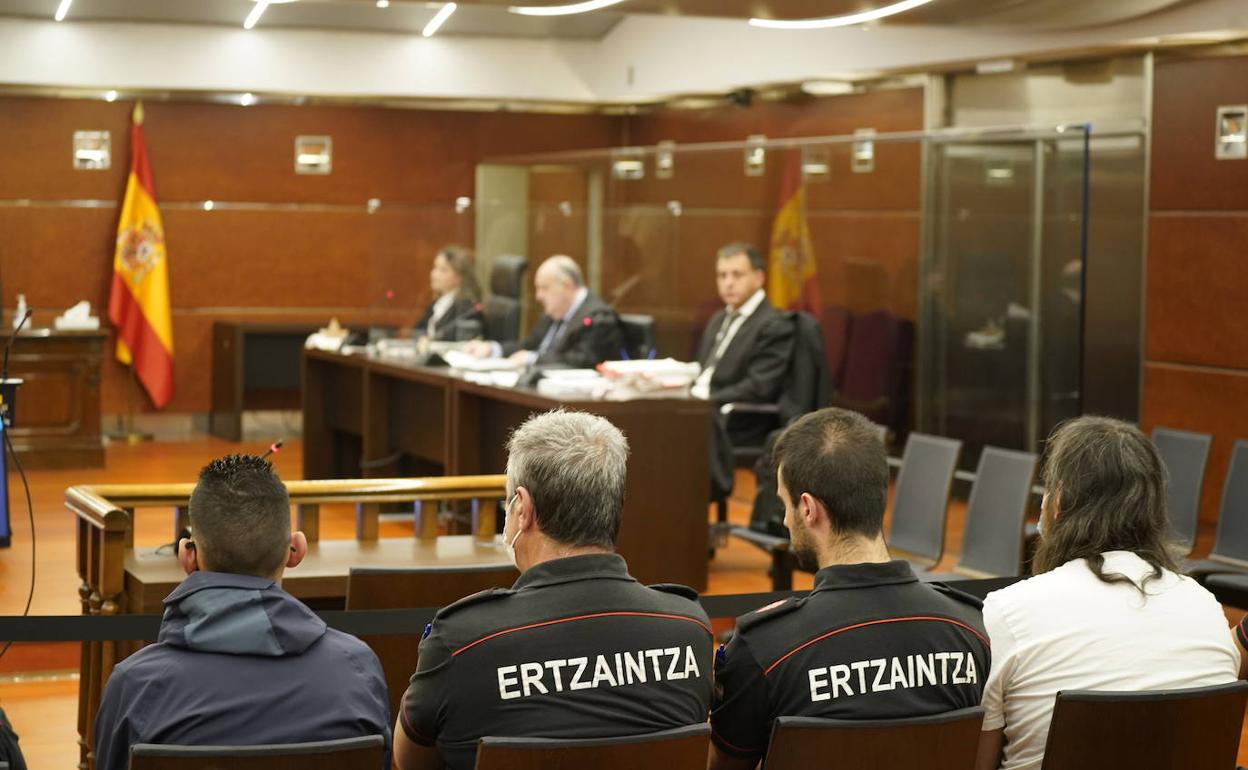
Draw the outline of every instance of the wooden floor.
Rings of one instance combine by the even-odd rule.
[[[37,539],[35,587],[31,615],[80,614],[77,592],[79,581],[74,565],[75,533],[72,515],[63,507],[63,493],[67,486],[86,483],[193,482],[199,469],[212,458],[235,452],[261,453],[266,447],[262,442],[233,443],[206,437],[188,441],[109,446],[104,469],[29,472]],[[0,702],[19,735],[29,766],[40,770],[69,770],[77,764],[76,710],[77,706],[76,645],[15,645],[0,663]],[[25,605],[31,574],[30,528],[20,479],[12,472],[9,479],[13,540],[12,548],[0,550],[0,615],[20,615]],[[711,560],[708,593],[723,594],[769,591],[766,555],[747,545],[734,540]],[[156,546],[172,539],[172,512],[146,511],[136,517],[136,543]],[[322,513],[322,538],[348,538],[353,536],[353,511],[347,506],[329,507]],[[956,561],[964,520],[964,505],[955,502],[950,511],[946,555],[936,570],[950,569]],[[739,471],[729,516],[735,521],[745,523],[754,489],[752,475]],[[292,439],[274,459],[279,474],[290,481],[301,477],[301,443]],[[382,536],[409,536],[411,531],[403,521],[382,521]],[[796,589],[810,588],[812,576],[799,572],[794,579]],[[1197,553],[1209,550],[1211,537],[1206,531],[1198,541]],[[1239,763],[1248,765],[1248,742],[1242,740]],[[1244,611],[1227,607],[1228,622],[1237,622]]]

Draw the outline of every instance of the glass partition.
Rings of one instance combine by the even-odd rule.
[[[478,168],[477,247],[484,282],[494,256],[518,252],[530,257],[530,273],[545,256],[564,252],[582,264],[592,289],[622,312],[655,316],[659,356],[690,360],[705,322],[720,306],[714,275],[717,248],[737,240],[754,244],[768,257],[772,273],[791,271],[804,290],[793,292],[821,322],[837,400],[888,426],[899,445],[915,429],[964,439],[964,466],[972,466],[983,444],[1034,449],[1053,423],[1079,410],[1079,354],[1086,144],[1079,127],[1057,131],[994,130],[989,134],[942,131],[611,149],[498,159]],[[783,211],[792,230],[773,245],[773,232]],[[526,324],[536,320],[529,286]],[[800,269],[807,256],[813,258],[813,275]]]

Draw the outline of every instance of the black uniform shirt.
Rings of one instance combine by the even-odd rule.
[[[616,554],[593,554],[546,561],[524,572],[511,589],[493,589],[470,596],[439,611],[420,645],[418,666],[403,700],[400,723],[409,738],[420,745],[437,746],[449,768],[472,770],[479,738],[486,735],[562,738],[614,737],[663,730],[706,721],[712,694],[712,637],[709,622],[692,589],[681,586],[643,586],[629,576],[624,559]]]
[[[726,753],[747,759],[764,754],[776,716],[804,716],[846,719],[896,718],[930,714],[979,705],[990,665],[990,650],[977,599],[937,584],[921,584],[905,560],[885,563],[830,566],[817,572],[813,590],[807,597],[776,602],[738,619],[734,638],[716,653],[716,697],[711,719],[715,744]]]

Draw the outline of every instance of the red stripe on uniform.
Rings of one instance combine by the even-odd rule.
[[[679,620],[695,624],[704,629],[709,634],[713,633],[709,625],[695,619],[683,616],[671,614],[620,611],[589,614],[525,625],[499,631],[472,642],[452,653],[454,657],[479,644],[502,635],[525,630],[580,620],[608,617],[618,617],[622,616],[645,617]]]
[[[157,408],[163,408],[173,396],[173,359],[144,315],[141,306],[120,274],[114,271],[109,306],[109,317],[117,331],[118,337],[130,350],[134,370]]]
[[[843,632],[880,624],[916,621],[932,621],[949,623],[960,627],[971,632],[985,643],[989,644],[989,640],[973,628],[960,622],[946,618],[930,616],[916,616],[912,617],[893,618],[870,621],[849,626],[829,632],[796,647],[777,660],[763,672],[765,676],[790,656],[810,645],[827,638]]]

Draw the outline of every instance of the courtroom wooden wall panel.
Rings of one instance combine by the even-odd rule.
[[[1248,439],[1248,410],[1243,409],[1248,400],[1248,372],[1177,367],[1149,361],[1144,368],[1145,385],[1141,426],[1147,433],[1157,426],[1207,433],[1214,435],[1203,486],[1200,509],[1200,521],[1210,523],[1217,522],[1219,503],[1234,440]]]
[[[1248,186],[1248,162],[1217,160],[1214,153],[1215,119],[1218,105],[1240,105],[1248,103],[1248,56],[1159,61],[1155,69],[1153,111],[1151,191],[1153,209],[1194,210],[1204,209],[1223,210],[1244,209],[1247,204],[1243,192]]]
[[[1148,360],[1248,369],[1248,335],[1244,335],[1248,294],[1248,279],[1243,270],[1243,255],[1248,252],[1248,214],[1247,210],[1242,216],[1176,215],[1153,215],[1151,219],[1147,285],[1148,321],[1145,354]]]
[[[428,273],[434,252],[449,241],[473,245],[473,211],[455,214],[455,198],[474,195],[474,168],[485,156],[615,145],[619,139],[619,117],[430,111],[349,106],[229,105],[190,101],[146,102],[146,134],[171,257],[171,296],[174,310],[176,395],[170,412],[209,410],[210,333],[213,320],[327,321],[325,309],[338,308],[344,319],[411,324],[429,301]],[[9,148],[0,177],[0,271],[3,278],[2,306],[12,308],[16,293],[25,292],[41,324],[79,299],[89,299],[102,315],[106,310],[117,218],[129,161],[129,115],[133,103],[33,98],[0,97],[0,143]],[[71,134],[77,129],[112,132],[112,168],[106,171],[74,171],[71,160]],[[333,172],[327,176],[296,175],[293,169],[294,137],[299,134],[330,134],[334,144]],[[110,358],[104,367],[103,408],[106,413],[124,410],[128,374]],[[82,199],[105,202],[101,208],[74,208],[63,202]],[[188,207],[205,199],[223,203],[212,211]],[[381,208],[370,217],[365,208],[369,198],[381,199]],[[261,209],[230,210],[229,203],[262,204]],[[32,198],[40,205],[16,207],[5,202]]]

